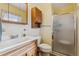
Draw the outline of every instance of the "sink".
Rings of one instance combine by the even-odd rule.
[[[4,41],[4,40],[0,42],[0,49],[5,48],[3,47],[8,47],[12,45],[15,45],[19,43],[27,40],[28,38],[27,36],[25,40],[25,38],[21,39],[17,38],[19,39],[9,39]]]
[[[21,46],[25,44],[26,43],[27,44],[34,40],[37,40],[38,37],[35,37],[27,36],[21,39],[21,38],[14,39],[10,39],[5,41],[1,41],[0,44],[0,52],[3,52],[7,50],[10,50],[16,47],[17,48]],[[17,47],[17,46],[18,46],[18,47]]]

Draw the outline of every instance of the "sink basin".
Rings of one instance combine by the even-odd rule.
[[[21,39],[22,38],[14,39],[10,39],[5,41],[1,41],[0,44],[0,52],[13,48],[17,46],[18,46],[17,49],[20,45],[21,46],[26,43],[28,43],[32,41],[37,39],[39,37],[34,37],[29,36],[25,37]]]
[[[0,42],[0,49],[11,46],[11,45],[15,45],[21,42],[25,41],[29,39],[27,36],[25,40],[25,38],[21,39],[17,38],[19,39],[14,39],[3,41]]]

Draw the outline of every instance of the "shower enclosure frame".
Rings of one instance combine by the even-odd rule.
[[[76,10],[75,12],[71,12],[74,14],[74,30],[75,28],[74,33],[74,46],[75,50],[74,48],[75,52],[74,50],[74,56],[77,56],[78,54],[78,11]],[[56,56],[57,54],[58,53],[58,55],[62,55],[60,54],[65,55],[65,54],[54,51],[56,50],[53,50],[54,48],[53,49],[54,45],[54,40],[55,40],[54,38],[52,44],[53,48],[52,46],[52,51],[55,52],[57,53],[55,54]],[[55,16],[54,14],[53,18]],[[70,14],[69,12],[68,14]],[[54,54],[55,53],[53,53],[53,54]]]

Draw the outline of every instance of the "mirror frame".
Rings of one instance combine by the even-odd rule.
[[[26,3],[26,15],[27,19],[26,17],[26,23],[20,22],[18,22],[6,20],[1,19],[3,20],[0,20],[4,23],[6,23],[17,24],[27,25],[28,23],[28,3]],[[9,4],[8,5],[9,7]],[[9,12],[9,11],[8,10],[8,12]]]

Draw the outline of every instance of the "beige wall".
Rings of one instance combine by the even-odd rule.
[[[52,15],[52,11],[51,4],[47,3],[32,3],[34,4],[29,4],[29,8],[35,7],[35,6],[39,8],[42,12],[43,18],[41,31],[41,35],[44,43],[50,44],[51,46],[52,40],[52,26],[53,28],[52,24],[53,22]],[[29,18],[32,18],[30,16],[29,14]],[[30,25],[31,27],[31,24]]]

